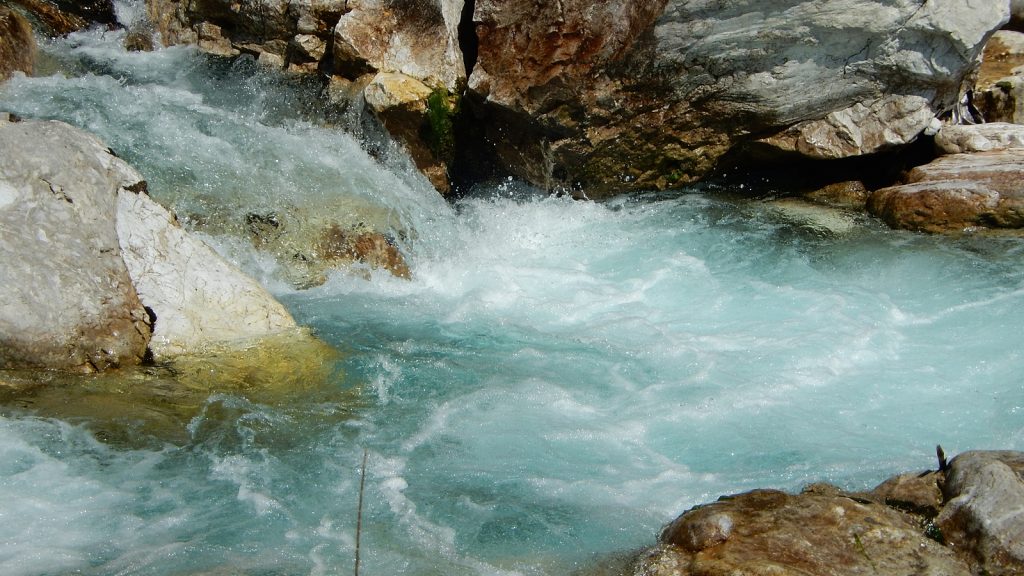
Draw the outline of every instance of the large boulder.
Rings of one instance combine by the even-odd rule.
[[[291,333],[305,340],[289,313],[263,288],[178,225],[173,215],[147,196],[144,178],[92,136],[61,122],[0,122],[0,230],[0,283],[0,368],[51,368],[86,371],[139,363],[149,354],[156,360],[250,346],[255,339]]]
[[[0,121],[0,242],[0,368],[50,368],[90,372],[142,361],[150,335],[149,319],[121,256],[116,228],[119,192],[137,188],[143,179],[96,138],[61,123],[28,121],[18,122]]]
[[[29,75],[33,74],[36,47],[32,29],[26,19],[16,12],[0,5],[0,82],[5,81],[14,72],[19,71]]]
[[[952,461],[944,486],[946,504],[936,521],[946,541],[978,566],[974,573],[996,576],[1018,575],[1024,573],[1024,453],[1004,451],[973,451],[961,454]]]
[[[723,576],[735,574],[810,574],[836,576],[882,574],[889,576],[969,576],[970,568],[950,550],[926,536],[909,517],[882,504],[844,494],[836,490],[823,490],[794,495],[774,490],[755,490],[747,493],[722,498],[717,502],[692,509],[671,523],[661,535],[658,546],[643,556],[635,573],[644,576]]]
[[[1020,186],[1024,178],[1024,148],[1006,148],[968,154],[953,154],[942,156],[931,163],[912,169],[901,184],[873,191],[868,201],[868,210],[894,228],[928,232],[960,232],[976,228],[1024,228],[1024,187]]]
[[[933,116],[955,105],[987,38],[1010,17],[1007,2],[965,3],[957,1],[783,0],[736,2],[673,0],[594,3],[573,0],[551,3],[522,0],[478,0],[474,9],[480,52],[468,83],[501,163],[535,183],[582,187],[592,197],[629,189],[670,186],[706,175],[726,152],[738,144],[777,134],[764,145],[809,156],[829,158],[869,153],[909,141],[928,126]]]

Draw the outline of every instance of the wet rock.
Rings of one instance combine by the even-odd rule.
[[[1024,189],[1019,185],[1024,179],[1024,147],[969,154],[956,154],[943,156],[928,164],[913,169],[900,185],[880,189],[871,193],[867,210],[893,227],[926,232],[959,232],[974,228],[1021,228],[1024,224]]]
[[[372,221],[374,216],[361,207],[347,206],[312,214],[299,209],[287,213],[249,214],[246,218],[246,231],[255,247],[273,254],[285,267],[286,276],[296,287],[305,288],[322,284],[331,270],[362,265],[370,269],[383,269],[400,278],[409,278],[411,273],[402,253],[390,238],[362,220],[346,222],[342,219],[322,216],[326,213],[353,213]]]
[[[13,10],[0,6],[0,82],[5,81],[14,72],[19,71],[29,75],[33,74],[36,48],[35,41],[31,27],[25,18]]]
[[[829,184],[817,189],[807,192],[802,195],[805,199],[818,203],[837,207],[861,210],[865,208],[869,192],[862,181],[844,181]]]
[[[974,92],[974,103],[985,122],[1007,122],[1024,124],[1024,33],[1012,31],[1003,30],[994,34],[986,45]]]
[[[425,174],[437,190],[444,194],[450,191],[450,185],[447,175],[447,164],[453,153],[451,110],[452,106],[448,94],[442,90],[434,90],[414,78],[398,73],[377,73],[363,91],[367,106],[381,122],[390,134],[405,145],[418,169]]]
[[[117,232],[123,258],[139,296],[154,318],[153,333],[149,348],[157,360],[189,353],[198,353],[215,347],[230,347],[235,344],[296,329],[296,325],[290,314],[260,285],[222,258],[209,246],[193,237],[180,227],[173,215],[142,192],[127,192],[119,194],[117,210]]]
[[[977,451],[962,453],[951,462],[943,490],[947,503],[935,521],[949,545],[976,563],[974,573],[995,576],[1006,576],[1024,573],[1024,452]]]
[[[0,337],[0,368],[48,368],[90,372],[141,362],[150,337],[149,319],[120,254],[116,224],[119,191],[140,187],[143,179],[129,166],[111,153],[99,140],[60,122],[25,121],[0,124],[0,237]]]
[[[20,5],[38,21],[46,34],[58,36],[62,36],[74,31],[84,29],[89,25],[89,21],[76,14],[68,12],[45,0],[11,0],[16,4]]]
[[[641,559],[634,573],[645,576],[711,576],[737,574],[826,574],[835,576],[876,574],[916,576],[926,575],[967,576],[972,572],[953,552],[927,537],[904,515],[883,505],[837,493],[812,491],[796,496],[773,490],[755,490],[747,493],[722,498],[717,502],[690,510],[671,523],[661,535],[658,545]]]
[[[124,42],[125,49],[132,52],[149,52],[155,49],[151,33],[147,30],[136,30],[126,34]]]
[[[932,116],[955,105],[986,40],[1009,16],[1006,3],[967,4],[952,2],[871,1],[722,3],[673,0],[596,3],[568,0],[557,3],[503,0],[477,0],[474,13],[480,54],[468,81],[475,110],[485,124],[500,162],[531,182],[583,188],[591,198],[628,189],[674,186],[706,175],[730,148],[769,134],[787,134],[790,147],[820,158],[859,154],[909,141],[928,126]]]

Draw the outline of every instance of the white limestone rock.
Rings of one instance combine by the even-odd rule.
[[[1011,148],[1024,148],[1024,125],[1005,123],[990,123],[971,125],[951,125],[943,126],[935,136],[935,146],[942,154],[956,154],[982,152],[993,150],[1005,150]]]
[[[296,326],[290,314],[259,284],[222,258],[209,246],[191,236],[179,226],[171,213],[144,194],[124,191],[119,195],[117,209],[117,231],[123,258],[142,301],[156,315],[150,349],[157,359],[198,352],[247,340],[291,330]]]
[[[0,318],[0,368],[46,368],[88,372],[141,362],[150,336],[147,316],[120,255],[115,220],[119,192],[144,186],[141,176],[92,136],[63,123],[36,121],[0,122]]]

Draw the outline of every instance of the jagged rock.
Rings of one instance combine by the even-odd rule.
[[[995,150],[1004,150],[1010,148],[1024,148],[1024,125],[1004,123],[990,123],[973,125],[951,125],[943,126],[935,136],[935,146],[942,154],[954,154],[980,152]]]
[[[985,47],[983,58],[976,83],[973,102],[986,122],[1007,122],[1024,124],[1024,33],[1012,31],[1003,30],[994,34]]]
[[[18,71],[31,75],[34,69],[36,45],[31,27],[25,18],[13,10],[0,6],[0,82],[5,81],[13,72]]]
[[[751,3],[674,0],[593,3],[576,0],[548,3],[520,0],[478,0],[474,10],[480,54],[468,81],[475,110],[487,127],[499,161],[521,176],[538,184],[582,187],[591,197],[632,189],[671,186],[703,176],[735,145],[799,125],[807,144],[824,130],[849,141],[809,147],[815,154],[829,156],[863,152],[906,141],[926,128],[932,116],[955,105],[987,38],[1009,18],[1007,3],[966,4],[947,0],[937,2],[849,0],[829,3],[785,0]],[[884,122],[896,118],[902,124],[895,130]],[[851,129],[845,122],[864,122]]]
[[[416,79],[432,87],[442,86],[451,92],[456,92],[467,76],[459,43],[458,28],[463,8],[463,0],[425,0],[417,2],[397,2],[393,0],[350,0],[347,4],[348,12],[342,15],[334,31],[334,64],[336,72],[352,79],[368,72],[397,72]]]
[[[779,153],[797,153],[802,156],[815,159],[836,159],[875,153],[899,147],[912,142],[921,134],[935,116],[928,100],[919,96],[904,95],[900,96],[886,96],[868,104],[858,103],[848,108],[829,113],[823,119],[801,122],[774,136],[757,141],[757,146],[774,149]]]
[[[180,227],[172,214],[143,193],[126,191],[120,195],[117,208],[117,230],[122,256],[141,299],[155,318],[150,348],[155,358],[159,359],[208,350],[296,329],[296,325],[290,314],[257,283],[222,258],[209,246],[193,237]]]
[[[450,189],[446,166],[454,142],[445,140],[451,138],[451,105],[445,92],[434,90],[414,78],[398,73],[382,73],[375,75],[363,92],[366,104],[393,137],[405,144],[415,164],[428,178],[437,190],[446,194]]]
[[[893,227],[928,232],[960,232],[973,227],[1014,228],[1024,227],[1024,189],[1020,184],[1024,179],[1024,148],[1012,148],[1004,150],[943,156],[928,164],[913,169],[902,184],[877,190],[869,198],[867,210]]]
[[[870,492],[870,496],[891,507],[902,510],[927,518],[933,518],[937,516],[943,505],[943,496],[940,484],[944,481],[944,473],[931,471],[926,472],[901,474],[888,479],[879,485]]]
[[[935,521],[949,545],[976,563],[975,573],[993,576],[1010,576],[1024,573],[1024,453],[1005,451],[974,451],[960,454],[950,464],[943,490],[947,503]]]
[[[45,0],[11,0],[12,2],[21,6],[36,18],[46,33],[53,35],[64,35],[87,27],[89,22],[80,16],[62,10],[55,5]]]
[[[836,490],[812,490],[799,495],[790,495],[776,490],[755,490],[747,493],[722,498],[717,502],[695,508],[683,514],[664,530],[657,546],[642,557],[633,573],[642,576],[721,576],[737,574],[809,574],[835,576],[881,574],[889,576],[968,576],[971,572],[967,565],[951,551],[925,536],[908,517],[884,505],[846,495]]]
[[[23,121],[0,123],[0,238],[0,330],[0,368],[24,367],[90,371],[138,363],[143,359],[150,334],[148,318],[120,254],[115,221],[120,190],[137,188],[143,179],[96,138],[58,122]]]

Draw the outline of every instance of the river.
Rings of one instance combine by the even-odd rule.
[[[338,270],[322,286],[299,290],[283,279],[279,262],[237,237],[207,231],[203,238],[269,288],[301,322],[341,352],[329,380],[312,395],[299,390],[269,402],[245,390],[212,390],[199,396],[197,411],[168,435],[121,422],[121,437],[108,432],[118,417],[12,401],[0,413],[0,573],[7,575],[332,575],[352,572],[362,457],[368,453],[360,547],[362,575],[583,575],[653,541],[662,526],[685,509],[729,493],[765,486],[793,490],[815,480],[863,490],[900,471],[934,467],[936,443],[950,454],[974,448],[1024,449],[1024,240],[976,235],[951,238],[892,231],[862,214],[804,215],[718,184],[592,203],[552,197],[513,179],[482,185],[456,204],[444,203],[395,148],[340,117],[331,126],[299,111],[311,103],[310,88],[258,68],[251,60],[221,63],[186,47],[131,54],[119,48],[124,32],[88,31],[44,44],[44,74],[0,85],[0,108],[25,117],[59,119],[94,132],[146,176],[153,197],[194,221],[301,207],[358,206],[389,221],[409,261],[413,279]]]

